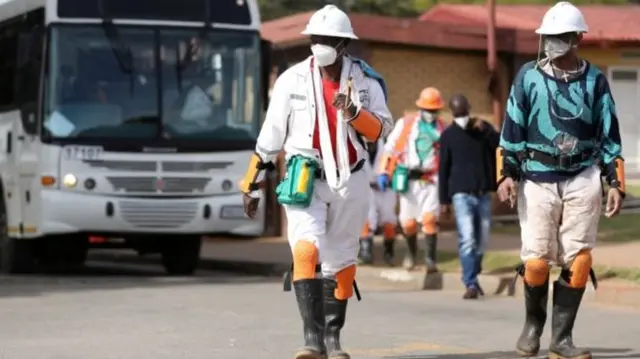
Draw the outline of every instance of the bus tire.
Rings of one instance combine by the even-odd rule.
[[[202,238],[199,236],[182,236],[184,237],[166,239],[162,245],[162,262],[167,274],[172,275],[193,275],[198,267],[202,243]]]
[[[23,240],[5,235],[0,238],[0,272],[4,274],[21,274],[32,273],[34,268],[33,245],[33,240]]]
[[[2,193],[2,199],[0,199],[0,273],[7,274],[21,274],[33,272],[34,267],[33,246],[33,240],[22,240],[10,236],[8,228],[6,208],[4,202],[4,193]],[[1,187],[0,185],[0,191],[2,191]]]

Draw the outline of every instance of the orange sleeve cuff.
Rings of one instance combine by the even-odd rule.
[[[361,108],[360,110],[353,119],[349,122],[354,129],[360,134],[364,136],[368,141],[374,142],[378,140],[382,132],[383,127],[381,120],[371,113]]]
[[[386,154],[383,154],[378,165],[378,173],[383,174],[388,174],[388,167],[390,159],[390,156]]]
[[[260,188],[256,182],[261,169],[262,161],[258,155],[254,153],[251,158],[246,172],[239,184],[239,188],[241,192],[247,194]]]
[[[503,164],[504,162],[503,149],[499,147],[496,150],[496,179],[499,183],[500,182],[503,176]]]
[[[619,185],[619,187],[618,185],[619,190],[626,193],[625,174],[624,160],[620,158],[615,159],[616,171],[616,175]]]

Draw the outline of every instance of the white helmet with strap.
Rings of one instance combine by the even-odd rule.
[[[326,6],[314,13],[311,17],[305,29],[301,34],[306,35],[312,35],[354,39],[359,39],[354,33],[351,23],[347,14],[334,5],[326,5]]]
[[[584,19],[582,12],[574,5],[566,1],[561,1],[556,4],[547,11],[544,16],[540,27],[535,32],[540,35],[556,35],[575,32],[576,33],[584,33],[588,32],[588,27]]]

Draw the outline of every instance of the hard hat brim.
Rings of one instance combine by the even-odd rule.
[[[354,39],[355,40],[359,39],[355,34],[351,33],[338,32],[328,31],[317,31],[313,29],[306,29],[301,32],[302,35],[311,36],[313,35],[318,36],[322,36],[340,38]]]
[[[537,29],[536,28],[535,33],[539,35],[560,35],[566,33],[570,33],[574,32],[579,33],[587,33],[588,31],[587,29],[583,29],[579,30],[575,29],[569,30],[563,29],[561,30],[551,31],[542,27],[541,27]]]
[[[420,99],[417,99],[415,103],[418,108],[425,110],[440,110],[444,108],[444,102],[445,101],[441,100],[436,103],[430,102],[426,102]]]

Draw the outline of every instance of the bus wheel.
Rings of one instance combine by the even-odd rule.
[[[6,233],[0,239],[0,272],[7,274],[19,274],[30,273],[34,270],[33,241],[31,240],[21,240],[13,237],[9,237]]]
[[[33,245],[33,240],[22,240],[9,236],[8,229],[6,212],[4,203],[0,203],[0,272],[6,274],[14,274],[31,273],[34,268]]]
[[[182,237],[165,239],[162,244],[162,261],[166,272],[170,275],[190,275],[194,274],[199,262],[202,243],[202,238],[199,236],[180,236]]]

